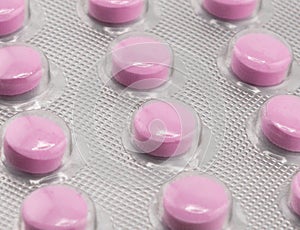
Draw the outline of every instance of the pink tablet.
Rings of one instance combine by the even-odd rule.
[[[169,45],[158,38],[151,35],[146,34],[144,35],[134,35],[117,40],[112,46],[111,50],[112,74],[115,80],[121,84],[130,88],[139,89],[139,90],[155,88],[167,82],[170,76],[173,63],[173,57],[172,50]]]
[[[258,33],[256,32],[243,35],[237,39],[234,45],[232,53],[231,68],[236,77],[246,83],[258,86],[271,86],[280,84],[287,77],[292,61],[292,53],[287,45],[274,35],[266,33]]]
[[[180,155],[185,153],[190,149],[197,139],[198,128],[198,122],[195,114],[189,107],[176,101],[165,101],[153,100],[142,105],[134,115],[132,123],[133,141],[139,150],[144,153],[154,156],[163,157],[168,157]]]
[[[260,2],[260,0],[203,0],[203,8],[215,17],[228,20],[239,20],[246,19],[254,15],[255,12],[259,6]]]
[[[42,56],[40,52],[33,48],[28,46],[20,45],[11,45],[11,46],[0,47],[0,95],[11,96],[22,94],[32,90],[39,85],[41,79],[43,74],[43,69]]]
[[[24,115],[16,118],[9,122],[6,128],[4,136],[4,153],[7,163],[17,170],[24,172],[35,174],[40,174],[49,173],[57,169],[61,166],[63,157],[66,152],[68,141],[63,129],[55,122],[50,119],[36,115]]]
[[[21,218],[26,230],[86,230],[88,219],[88,205],[87,201],[82,194],[77,191],[73,188],[65,185],[48,185],[50,186],[43,187],[36,190],[26,197],[22,204],[21,213]]]
[[[134,21],[140,18],[145,11],[146,5],[146,0],[89,0],[89,15],[101,22],[115,24],[126,23]]]
[[[290,198],[289,196],[290,202],[289,200],[290,204],[289,205],[293,212],[300,216],[300,172],[299,172],[293,177],[290,190]]]
[[[291,95],[280,95],[270,98],[264,105],[262,109],[261,116],[261,125],[262,131],[269,141],[278,146],[284,149],[291,151],[300,152],[300,97]]]
[[[25,20],[25,13],[26,9],[25,0],[1,0],[0,3],[0,37],[8,35],[13,33],[17,31],[23,27]]]
[[[209,176],[199,175],[185,175],[174,180],[166,186],[163,192],[163,211],[164,209],[163,220],[164,224],[170,229],[175,230],[222,230],[227,223],[229,218],[231,206],[231,198],[225,186],[220,182]]]

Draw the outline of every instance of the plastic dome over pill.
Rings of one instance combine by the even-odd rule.
[[[94,230],[96,227],[96,210],[94,204],[87,195],[76,189],[68,185],[58,184],[49,185],[39,188],[28,195],[24,200],[21,207],[20,222],[21,230],[33,230],[37,229],[50,230],[64,230],[68,229],[81,230]]]
[[[72,149],[71,133],[66,123],[60,118],[49,112],[41,110],[31,110],[33,111],[23,112],[18,114],[6,122],[2,131],[2,151],[4,158],[4,164],[11,170],[18,172],[33,174],[46,174],[51,173],[63,166],[70,156]]]
[[[292,95],[279,95],[271,98],[263,105],[261,113],[261,128],[263,133],[267,139],[275,145],[286,150],[296,152],[300,152],[300,119],[299,115],[300,111],[300,97]]]
[[[22,43],[7,43],[0,46],[0,104],[7,106],[18,111],[25,109],[40,108],[42,104],[47,103],[60,95],[65,83],[64,77],[61,71],[54,65],[48,61],[48,59],[41,50],[36,47]]]
[[[145,153],[149,155],[166,158],[181,155],[186,153],[196,145],[197,146],[201,133],[201,124],[197,115],[193,110],[193,109],[181,102],[174,100],[151,100],[140,106],[140,107],[134,114],[132,120],[131,131],[132,141],[136,147],[141,153]]]
[[[88,11],[89,15],[98,21],[103,23],[114,24],[121,24],[133,22],[141,18],[147,7],[147,0],[88,0]]]
[[[232,206],[232,202],[230,193],[224,184],[212,176],[193,173],[185,173],[168,182],[163,188],[162,194],[162,215],[161,220],[165,226],[173,230],[189,229],[190,230],[219,230],[226,228],[230,218]]]
[[[203,0],[202,5],[205,10],[212,15],[218,18],[225,20],[243,20],[249,18],[254,15],[257,10],[260,6],[260,0]]]
[[[141,90],[154,89],[166,83],[171,77],[173,65],[173,52],[170,46],[160,38],[151,34],[145,33],[129,33],[119,37],[111,44],[108,52],[107,65],[109,65],[108,71],[114,80],[119,84],[132,89]]]
[[[287,43],[277,35],[267,31],[253,31],[249,30],[237,37],[232,46],[230,67],[235,76],[240,80],[251,85],[260,86],[264,87],[277,85],[283,82],[287,78],[293,59],[292,51]]]
[[[1,0],[0,3],[0,37],[6,36],[16,32],[22,28],[24,26],[26,18],[27,3],[26,0]]]

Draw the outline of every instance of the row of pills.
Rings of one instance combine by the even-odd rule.
[[[157,200],[162,199],[159,204],[163,211],[162,215],[153,211],[154,218],[158,219],[160,223],[165,224],[172,229],[181,229],[184,227],[190,229],[220,229],[220,227],[231,226],[230,216],[234,211],[231,204],[232,200],[228,191],[224,186],[214,179],[204,176],[187,176],[170,182],[164,187],[163,194],[158,195]],[[174,157],[177,155],[184,154],[191,145],[193,137],[192,133],[194,133],[193,115],[184,110],[173,104],[154,101],[146,104],[137,111],[133,119],[133,132],[135,136],[134,141],[143,152],[153,156],[164,157]],[[272,143],[290,151],[299,151],[299,138],[297,138],[298,127],[297,116],[297,111],[299,108],[300,99],[295,96],[276,96],[268,101],[263,107],[261,117],[261,130]],[[299,203],[297,197],[297,189],[298,177],[294,178],[288,206],[291,208],[291,212],[297,214]],[[16,128],[7,129],[5,137],[9,146],[14,146],[9,135],[11,131]],[[153,122],[159,120],[166,126],[160,127],[160,123],[153,123]],[[151,123],[153,124],[152,129],[147,129]],[[23,220],[29,225],[31,220]],[[209,193],[202,189],[207,187]],[[205,218],[208,215],[213,216],[209,219]],[[205,215],[200,211],[205,209]],[[11,147],[15,150],[19,147]],[[178,205],[178,199],[182,202]],[[19,119],[14,121],[19,123]],[[163,134],[167,135],[164,139]],[[213,193],[218,191],[217,195]],[[64,215],[62,218],[67,219]],[[188,123],[181,121],[189,121]],[[23,125],[21,121],[19,125]],[[200,206],[202,210],[198,210]],[[46,146],[39,146],[42,148]]]
[[[172,70],[179,68],[174,63],[174,55],[171,48],[168,44],[156,37],[149,34],[138,34],[137,33],[124,35],[116,40],[111,46],[105,62],[109,69],[107,74],[120,84],[128,88],[142,90],[147,90],[159,87],[171,80]],[[292,53],[290,48],[286,44],[276,37],[266,32],[250,32],[248,31],[236,40],[226,56],[230,59],[229,71],[233,73],[232,78],[236,78],[245,83],[261,87],[265,87],[277,85],[287,81],[292,63]],[[0,48],[0,59],[2,60],[0,82],[0,95],[5,96],[14,96],[26,93],[38,87],[44,75],[43,84],[38,91],[45,91],[49,82],[49,66],[46,59],[41,53],[32,47],[21,45],[11,45]]]
[[[151,1],[145,0],[135,0],[127,1],[123,0],[119,1],[97,0],[79,0],[84,2],[83,3],[80,8],[87,8],[84,12],[98,23],[103,24],[103,26],[113,27],[133,23],[137,21],[144,21],[146,13],[152,9]],[[196,3],[209,14],[217,19],[224,20],[239,21],[254,17],[259,11],[263,1],[259,0],[240,1],[224,0],[206,0],[200,1],[200,0]],[[27,0],[13,0],[9,1],[5,0],[0,3],[1,16],[0,17],[0,37],[10,35],[22,29],[26,24],[30,16],[30,5]],[[154,20],[152,17],[150,20]]]
[[[155,198],[156,202],[150,209],[150,219],[153,225],[157,229],[182,229],[201,230],[208,229],[212,230],[229,229],[243,229],[246,225],[246,220],[244,215],[236,204],[229,191],[223,183],[211,176],[203,174],[189,173],[183,173],[164,185],[161,189],[160,193]],[[50,185],[38,189],[27,196],[22,205],[19,225],[21,229],[31,230],[38,229],[45,229],[50,230],[71,228],[69,229],[83,230],[96,229],[96,225],[101,226],[105,223],[105,219],[96,220],[97,211],[91,200],[84,194],[73,188],[65,185]],[[299,189],[300,174],[298,173],[294,177],[290,187],[289,193],[287,194],[285,206],[289,211],[285,210],[285,214],[290,218],[300,215],[299,206],[300,206]],[[111,229],[112,225],[106,224],[104,229]]]
[[[280,88],[284,91],[289,92],[299,86],[299,82],[296,77],[300,73],[299,66],[293,59],[293,53],[291,48],[282,38],[275,34],[266,30],[258,29],[251,29],[249,30],[243,30],[234,37],[226,49],[226,52],[218,58],[218,62],[221,73],[232,81],[236,81],[240,85],[251,90],[255,89],[268,94],[275,94]],[[146,91],[165,86],[167,82],[177,88],[181,88],[174,80],[174,72],[179,71],[184,82],[187,77],[184,70],[184,66],[179,66],[175,60],[176,56],[169,45],[161,39],[151,34],[131,32],[118,37],[111,45],[104,60],[100,64],[104,70],[98,75],[103,76],[107,75],[105,84],[111,79],[124,86],[127,90],[132,89]]]
[[[162,187],[161,192],[156,199],[158,199],[157,207],[151,208],[152,221],[156,228],[160,228],[201,230],[208,229],[212,230],[229,229],[234,225],[233,221],[237,221],[233,212],[238,211],[236,207],[229,191],[224,184],[215,178],[208,175],[194,174],[182,174]],[[40,229],[47,230],[56,230],[67,229],[82,230],[103,229],[107,230],[113,227],[107,220],[103,219],[97,220],[97,208],[87,196],[78,190],[72,187],[64,185],[48,185],[34,191],[25,198],[22,204],[20,214],[20,219],[18,223],[19,229],[30,230]],[[240,222],[238,227],[243,227]]]
[[[141,17],[145,10],[148,1],[143,0],[125,1],[116,1],[94,0],[89,0],[89,14],[96,19],[101,22],[110,23],[125,23],[136,20]],[[252,0],[244,2],[243,1],[217,0],[206,0],[201,4],[208,12],[215,16],[219,18],[231,20],[240,20],[251,17],[255,12],[259,8],[260,2],[259,0]]]
[[[112,45],[108,53],[111,59],[107,61],[111,68],[109,72],[117,82],[127,87],[145,90],[155,88],[163,84],[168,80],[171,73],[171,69],[176,69],[174,61],[174,54],[168,44],[156,37],[136,34],[134,35],[125,35],[116,40]],[[273,86],[282,83],[288,75],[292,62],[292,52],[288,45],[281,39],[273,34],[262,31],[260,32],[250,32],[244,33],[234,41],[233,47],[228,47],[228,52],[225,56],[230,56],[230,67],[228,71],[240,80],[248,84],[258,86]],[[140,14],[145,11],[147,2],[143,1],[100,1],[88,1],[88,14],[100,21],[107,23],[123,23],[131,21]],[[219,18],[230,19],[241,19],[249,17],[254,14],[262,2],[255,0],[245,3],[241,2],[221,1],[203,1],[201,4],[205,9]],[[10,14],[21,11],[23,16],[26,6],[26,2],[21,0],[4,1],[2,7],[4,14],[9,18],[14,18]],[[244,11],[243,15],[229,17],[220,15],[224,10],[218,9],[227,9],[226,13],[233,15]],[[118,17],[137,14],[136,15],[122,20]],[[16,30],[20,29],[24,22],[19,24]],[[7,76],[3,76],[3,81],[7,80]],[[24,90],[16,93],[23,93]],[[139,52],[143,48],[143,53]],[[151,52],[156,50],[161,52]],[[36,87],[36,84],[30,87]],[[22,10],[18,9],[22,6]],[[152,55],[155,53],[160,55]],[[227,63],[223,63],[225,67]],[[5,91],[1,94],[5,95]]]

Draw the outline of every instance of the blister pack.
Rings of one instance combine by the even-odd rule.
[[[276,0],[92,0],[0,0],[0,157],[0,200],[0,230],[101,230],[126,229],[183,230],[298,229],[300,225],[300,177],[298,172],[300,161],[300,45],[299,36],[300,2],[296,0],[281,1]]]

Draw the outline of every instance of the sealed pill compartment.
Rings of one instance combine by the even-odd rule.
[[[0,42],[20,41],[20,40],[24,41],[32,36],[42,27],[44,22],[43,17],[43,12],[36,0],[1,0],[0,5]]]
[[[61,94],[65,84],[65,81],[62,72],[54,65],[50,63],[44,53],[35,47],[26,44],[18,43],[12,43],[0,46],[0,60],[1,64],[0,69],[0,104],[19,110],[33,107],[35,108],[52,101]]]
[[[293,227],[298,228],[300,227],[300,173],[298,172],[292,177],[292,181],[288,184],[284,184],[281,189],[280,192],[278,201],[279,203],[280,210],[284,217],[290,222]]]
[[[100,208],[96,206],[89,196],[77,189],[71,186],[62,184],[51,184],[37,189],[27,196],[22,203],[20,211],[20,217],[17,226],[17,230],[26,230],[43,229],[48,230],[52,229],[61,230],[67,229],[86,230],[112,230],[113,228],[111,220],[107,214]]]
[[[299,76],[300,70],[299,66],[293,58],[293,53],[291,48],[285,40],[275,33],[262,29],[248,29],[240,32],[231,40],[227,48],[224,49],[219,56],[217,62],[221,74],[234,84],[244,89],[254,93],[259,93],[265,95],[270,95],[295,91],[300,85]]]
[[[187,229],[196,230],[213,230],[246,229],[247,219],[239,203],[234,199],[226,186],[216,178],[207,174],[201,174],[197,172],[185,172],[165,184],[160,190],[160,191],[151,202],[149,210],[150,222],[155,229],[164,230],[170,229],[175,230]]]
[[[262,105],[261,109],[253,114],[247,121],[247,133],[250,140],[256,148],[257,148],[262,152],[284,163],[299,164],[300,162],[300,122],[299,118],[300,106],[300,97],[293,95],[277,95],[269,99]]]
[[[194,10],[195,14],[199,16],[208,22],[208,23],[221,25],[234,30],[240,30],[254,24],[254,25],[261,24],[267,22],[271,18],[272,14],[272,3],[268,0],[248,0],[244,1],[228,0],[191,0],[192,6]]]
[[[128,92],[137,96],[148,96],[162,94],[171,94],[172,92],[176,92],[184,85],[186,77],[184,76],[187,72],[184,65],[178,57],[174,55],[173,50],[169,44],[159,37],[148,33],[138,32],[131,32],[121,36],[111,43],[108,49],[107,55],[100,61],[98,71],[101,81],[121,94]]]
[[[69,177],[71,173],[82,165],[76,157],[80,151],[77,143],[73,143],[74,137],[65,121],[51,112],[40,110],[32,110],[30,111],[22,112],[9,119],[4,125],[1,130],[1,150],[3,166],[7,173],[23,181],[34,184],[43,183],[47,181],[51,181],[62,180]]]
[[[202,163],[207,163],[213,156],[215,152],[215,143],[213,138],[209,129],[203,125],[197,113],[189,106],[177,100],[167,98],[165,99],[155,99],[149,100],[142,104],[133,114],[131,120],[126,123],[126,127],[122,135],[122,139],[124,147],[131,156],[139,163],[153,167],[161,167],[164,169],[172,168],[181,170],[187,167],[195,167]]]
[[[119,35],[126,32],[136,30],[143,30],[150,29],[158,23],[160,17],[160,13],[157,0],[121,0],[117,1],[105,0],[78,0],[77,9],[79,15],[84,22],[93,28],[99,31],[103,32],[108,33],[114,36]]]
[[[24,0],[2,0],[0,4],[1,15],[0,20],[0,36],[2,37],[10,35],[17,32],[18,31],[24,26],[26,21],[28,18],[28,3]]]

